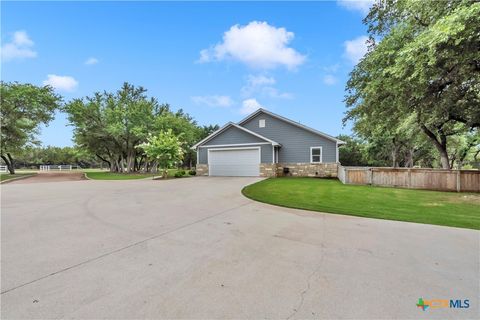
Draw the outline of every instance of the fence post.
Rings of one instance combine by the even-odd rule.
[[[372,168],[368,168],[367,171],[367,182],[369,185],[373,185],[373,170]]]
[[[457,170],[456,181],[456,191],[459,192],[461,191],[461,171],[459,170]]]

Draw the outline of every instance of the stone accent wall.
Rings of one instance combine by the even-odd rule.
[[[337,171],[338,163],[321,163],[317,164],[305,163],[280,163],[276,164],[268,163],[260,163],[260,177],[279,177],[283,176],[304,177],[314,177],[331,178],[337,177]],[[197,164],[196,166],[197,176],[208,176],[209,174],[208,165],[204,164]],[[289,168],[289,173],[284,176],[283,170],[284,166]]]
[[[196,167],[197,176],[208,176],[209,174],[209,169],[207,164],[197,164]]]
[[[261,163],[260,166],[260,176],[263,177],[276,177],[277,173],[277,164],[267,163]]]
[[[313,177],[332,178],[337,177],[337,171],[338,163],[320,163],[316,164],[306,163],[278,163],[277,165],[276,176],[284,176]],[[284,167],[289,167],[289,173],[285,175],[283,171]]]

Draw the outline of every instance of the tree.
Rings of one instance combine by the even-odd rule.
[[[67,104],[65,108],[70,122],[74,127],[74,138],[77,145],[93,154],[109,166],[112,172],[131,172],[143,170],[148,171],[152,166],[137,146],[147,141],[149,134],[164,131],[172,130],[173,134],[182,136],[184,142],[182,146],[185,154],[191,153],[190,146],[196,142],[201,134],[201,131],[194,120],[180,109],[176,112],[171,112],[169,104],[159,104],[155,98],[149,98],[146,94],[146,89],[125,83],[120,90],[114,93],[97,93],[93,96],[82,99],[76,99]]]
[[[478,36],[480,32],[480,3],[471,1],[440,1],[388,0],[375,3],[364,21],[369,27],[371,37],[369,51],[351,73],[347,86],[346,104],[349,109],[344,121],[352,120],[356,122],[363,120],[376,128],[384,127],[394,131],[413,118],[412,131],[416,132],[421,131],[436,149],[440,157],[442,168],[450,169],[448,141],[453,137],[464,134],[470,130],[477,131],[480,126],[480,44]],[[358,130],[359,126],[355,123],[354,130]]]
[[[0,129],[1,133],[1,157],[7,166],[11,174],[15,174],[14,161],[12,154],[21,152],[22,149],[29,145],[34,145],[39,143],[35,139],[39,132],[41,123],[47,125],[54,117],[54,113],[60,106],[62,100],[61,97],[54,93],[53,88],[49,86],[40,87],[30,84],[21,84],[16,82],[12,83],[0,82],[1,110],[0,109],[1,121]]]
[[[147,142],[139,145],[138,148],[143,150],[149,160],[151,160],[154,164],[153,172],[155,172],[158,165],[162,170],[162,177],[167,179],[168,173],[168,169],[171,168],[182,160],[184,155],[183,144],[178,137],[173,132],[171,128],[166,131],[162,131],[156,136],[150,136],[147,138]]]
[[[339,151],[339,160],[342,165],[347,166],[368,166],[369,164],[365,156],[365,142],[358,138],[345,135],[339,135],[337,138],[347,143],[344,145],[340,146]]]

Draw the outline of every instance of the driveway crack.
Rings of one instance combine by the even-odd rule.
[[[300,311],[303,306],[306,294],[310,290],[311,286],[311,282],[312,278],[316,275],[322,266],[322,264],[324,257],[324,253],[325,227],[325,215],[323,216],[322,231],[321,253],[321,254],[319,262],[317,266],[310,274],[307,278],[306,285],[305,289],[300,292],[300,300],[296,307],[292,310],[294,311],[285,319],[289,320],[293,317]]]

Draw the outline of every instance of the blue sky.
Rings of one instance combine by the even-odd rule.
[[[174,110],[182,108],[196,119],[199,124],[223,124],[229,121],[239,121],[250,111],[260,106],[332,135],[349,133],[349,128],[342,128],[341,120],[345,111],[343,100],[345,83],[352,68],[365,51],[366,28],[361,22],[369,2],[327,2],[61,2],[1,2],[2,80],[52,85],[66,100],[91,95],[97,91],[115,91],[125,81],[145,87],[150,95],[162,102],[168,102]],[[71,146],[72,130],[63,114],[57,114],[56,118],[47,128],[43,128],[40,138],[44,145]]]

